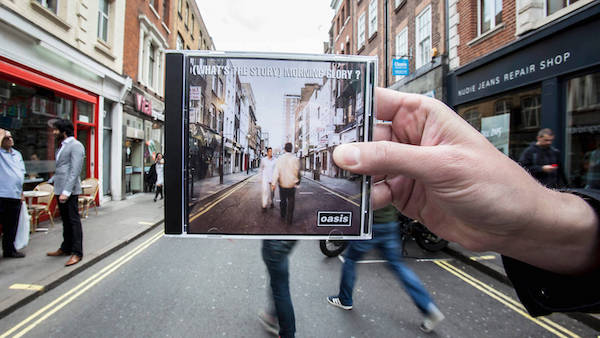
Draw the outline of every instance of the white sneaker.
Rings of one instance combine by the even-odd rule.
[[[429,307],[429,313],[425,317],[423,321],[420,326],[421,330],[427,333],[432,332],[439,323],[444,320],[445,316],[443,314],[435,305],[431,304]]]
[[[350,310],[352,309],[352,305],[344,305],[339,298],[340,297],[332,296],[328,296],[327,299],[328,303],[334,306],[341,308],[345,310]]]

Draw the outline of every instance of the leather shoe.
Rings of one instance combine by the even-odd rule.
[[[66,252],[59,248],[57,251],[53,252],[49,252],[48,251],[47,256],[66,256],[70,254]]]
[[[25,256],[26,255],[21,252],[15,251],[13,253],[5,254],[2,256],[5,258],[24,258]]]
[[[72,255],[68,261],[66,262],[65,266],[69,266],[79,263],[81,259],[81,257],[77,255]]]

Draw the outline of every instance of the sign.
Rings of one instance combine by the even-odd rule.
[[[150,100],[146,99],[143,95],[137,94],[135,94],[136,104],[136,109],[141,112],[149,116],[153,115],[152,105]]]
[[[481,120],[481,133],[499,150],[508,156],[509,145],[510,112],[505,114],[488,117],[483,117]]]
[[[190,86],[189,93],[189,99],[192,100],[201,100],[202,87],[200,86]]]
[[[404,76],[409,75],[409,60],[407,59],[392,59],[392,75],[397,76]]]
[[[596,41],[600,26],[600,20],[592,20],[581,24],[571,26],[537,41],[528,44],[509,53],[496,53],[494,58],[482,65],[468,68],[464,71],[460,69],[449,75],[450,81],[449,102],[452,106],[493,95],[509,90],[572,72],[578,69],[600,63],[600,44],[594,43],[585,43],[585,41]]]

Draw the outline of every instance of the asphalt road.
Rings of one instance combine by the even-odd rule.
[[[266,303],[266,271],[260,257],[260,240],[233,240],[166,238],[157,230],[131,244],[1,320],[0,336],[59,337],[269,337],[257,320],[257,313]],[[290,261],[291,289],[296,312],[298,337],[572,337],[596,337],[598,333],[576,321],[560,314],[541,319],[532,319],[523,312],[512,289],[440,253],[433,255],[426,254],[412,244],[407,248],[412,258],[405,261],[421,278],[446,317],[434,333],[424,334],[418,328],[421,316],[409,298],[376,255],[366,256],[364,264],[359,264],[354,309],[346,311],[327,305],[325,296],[337,293],[341,264],[338,258],[328,259],[321,254],[316,241],[302,241],[295,250]]]
[[[307,179],[302,180],[300,186],[296,189],[294,217],[291,225],[286,224],[280,213],[278,188],[275,194],[274,203],[275,207],[262,210],[261,201],[261,176],[257,174],[245,181],[229,188],[193,206],[190,212],[189,233],[198,234],[280,234],[293,235],[338,234],[358,234],[360,230],[360,196],[349,196],[342,192],[333,190]],[[335,226],[321,227],[317,226],[317,219],[318,211],[352,211],[352,219],[351,226],[343,227]]]

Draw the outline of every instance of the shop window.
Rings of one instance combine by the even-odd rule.
[[[484,34],[502,23],[502,0],[479,0],[478,5],[479,9],[478,14],[479,21],[478,30],[479,35]]]
[[[357,48],[359,49],[364,46],[365,42],[365,20],[366,14],[364,11],[359,17],[357,25]]]
[[[522,128],[527,129],[540,127],[541,100],[540,95],[533,95],[531,96],[525,96],[521,98],[521,106],[522,124]]]
[[[371,0],[370,4],[369,5],[369,28],[368,32],[369,38],[373,36],[376,33],[377,29],[377,0]]]
[[[466,111],[462,116],[467,122],[477,130],[481,130],[481,113],[476,109],[471,109],[473,110]]]
[[[497,115],[510,113],[511,111],[511,104],[510,100],[506,99],[504,99],[496,102],[495,113]]]
[[[88,123],[93,123],[94,121],[94,112],[93,114],[94,105],[88,102],[81,101],[77,101],[77,113],[78,117],[77,120],[81,122]]]
[[[566,123],[567,127],[566,140],[566,152],[567,156],[566,169],[571,187],[600,189],[600,71],[572,79],[567,81]]]
[[[108,42],[108,31],[109,9],[109,5],[108,0],[99,0],[98,21],[98,26],[97,37],[105,42]]]
[[[416,67],[417,69],[421,67],[430,61],[431,57],[431,47],[432,49],[431,40],[431,4],[416,16],[416,38],[415,36],[416,44]]]
[[[578,1],[579,0],[546,0],[545,5],[546,3],[546,15],[550,15],[556,12],[561,9],[566,7]]]
[[[56,14],[58,13],[58,0],[36,0],[39,4],[53,13]]]

